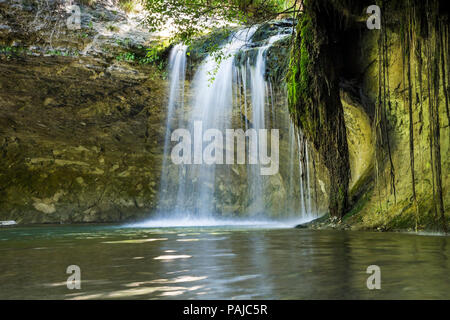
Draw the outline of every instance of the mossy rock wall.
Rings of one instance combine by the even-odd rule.
[[[0,220],[15,220],[19,223],[51,223],[106,222],[132,220],[148,217],[156,206],[163,150],[167,82],[162,71],[156,66],[135,61],[119,61],[118,56],[135,48],[159,42],[152,35],[139,28],[125,31],[127,20],[123,12],[117,11],[100,0],[91,6],[82,6],[81,30],[68,30],[65,26],[65,12],[53,11],[39,14],[38,8],[58,9],[59,2],[33,0],[19,3],[12,1],[0,3],[1,28],[0,35]]]
[[[0,109],[1,162],[0,179],[0,219],[22,222],[75,222],[116,221],[132,219],[147,215],[156,204],[161,163],[164,127],[165,86],[164,82],[148,79],[147,74],[156,71],[150,67],[139,71],[126,66],[122,68],[142,77],[123,79],[92,61],[87,60],[75,61],[70,58],[40,58],[30,57],[19,61],[12,58],[8,62],[0,61],[0,72],[7,76],[1,78]]]
[[[333,41],[339,49],[322,52],[326,60],[336,62],[332,69],[340,79],[341,101],[343,107],[347,137],[351,177],[349,188],[349,214],[344,216],[344,220],[356,228],[385,230],[426,229],[448,229],[450,221],[449,172],[449,119],[448,112],[449,80],[448,76],[449,64],[448,34],[449,26],[448,12],[441,1],[422,2],[413,0],[378,2],[382,9],[383,22],[381,30],[366,28],[367,15],[365,9],[373,3],[369,1],[319,1],[307,3],[305,14],[300,17],[297,46],[293,50],[288,78],[291,112],[310,135],[326,133],[310,111],[315,109],[300,106],[313,105],[316,92],[311,90],[310,84],[327,74],[317,74],[312,67],[318,57],[310,56],[321,43],[316,41],[321,32],[328,31],[328,40]],[[324,30],[311,28],[311,12],[332,12],[337,13],[330,23],[335,29],[326,29],[329,24],[325,22]],[[413,134],[414,183],[417,203],[414,199],[410,149],[410,130]],[[439,205],[438,184],[442,186],[443,207]],[[440,177],[436,172],[438,166],[441,171]],[[337,84],[329,82],[331,89]],[[430,145],[430,136],[433,142],[432,151]]]
[[[393,26],[387,31],[389,89],[391,96],[391,110],[387,109],[392,159],[395,176],[395,196],[390,182],[390,164],[386,157],[384,162],[380,164],[379,179],[374,179],[377,171],[373,170],[374,184],[370,199],[360,212],[359,216],[354,218],[354,222],[361,228],[378,228],[383,230],[402,229],[414,229],[416,222],[416,211],[413,203],[412,191],[409,138],[409,123],[408,102],[405,98],[405,90],[406,84],[403,75],[402,51],[399,28]],[[433,189],[430,154],[430,122],[428,110],[429,104],[429,98],[427,93],[423,99],[422,105],[414,99],[413,108],[414,152],[415,164],[414,168],[417,199],[418,203],[418,229],[432,229],[437,228],[433,198]],[[378,37],[377,32],[367,32],[361,43],[361,58],[359,62],[362,70],[366,70],[362,84],[371,100],[376,102],[379,76],[377,63],[372,63],[377,59]],[[440,139],[442,174],[443,195],[447,225],[450,219],[450,178],[449,135],[450,127],[446,116],[443,92],[441,87],[439,99],[440,129]],[[417,84],[418,76],[415,72],[412,80]],[[423,82],[426,83],[427,75],[422,72]],[[413,62],[412,69],[417,71],[417,65]],[[426,56],[421,57],[426,60]]]

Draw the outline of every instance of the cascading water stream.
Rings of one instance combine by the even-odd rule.
[[[193,108],[189,124],[192,133],[196,129],[192,127],[196,121],[200,121],[203,126],[203,131],[210,129],[215,129],[223,132],[227,129],[232,128],[233,92],[233,76],[235,73],[234,57],[238,50],[245,46],[254,32],[254,28],[249,30],[245,29],[237,32],[233,37],[232,41],[228,42],[222,49],[223,56],[225,57],[220,63],[217,70],[217,63],[213,56],[208,56],[196,74],[193,81],[193,89],[194,95]],[[219,174],[225,175],[229,174],[227,168],[217,168],[217,165],[212,165],[202,164],[192,167],[193,172],[192,180],[194,181],[191,191],[191,198],[196,200],[193,204],[197,215],[202,217],[209,216],[216,211],[216,200],[214,195],[215,191],[216,177]],[[194,147],[194,159],[201,157],[201,154],[197,154]],[[213,81],[211,72],[216,70]],[[203,152],[202,148],[198,148],[199,152]]]
[[[179,44],[172,49],[169,61],[169,75],[170,83],[163,165],[159,201],[159,218],[185,219],[203,219],[239,217],[267,218],[280,217],[294,217],[307,219],[313,217],[310,190],[309,151],[299,129],[295,128],[287,114],[287,100],[285,92],[282,101],[283,113],[278,112],[279,102],[274,103],[276,94],[272,83],[266,76],[267,53],[273,44],[289,36],[289,32],[283,31],[255,44],[251,40],[258,27],[253,27],[235,32],[221,48],[223,57],[219,65],[212,55],[207,56],[196,72],[189,87],[184,88],[186,68],[186,46]],[[176,128],[185,128],[194,135],[213,129],[224,133],[227,129],[240,128],[244,130],[251,128],[257,130],[274,128],[287,131],[280,144],[286,145],[288,150],[280,155],[280,173],[274,176],[261,176],[259,164],[253,164],[237,165],[207,164],[201,159],[206,142],[193,141],[192,154],[193,164],[172,164],[170,160],[171,146],[171,132]],[[185,106],[185,91],[193,94]],[[226,147],[224,142],[224,154],[215,154],[215,156],[225,158]],[[279,194],[279,198],[271,198],[273,194]],[[212,141],[217,137],[207,137]]]
[[[175,126],[174,119],[174,114],[177,109],[182,109],[184,105],[184,87],[186,72],[186,58],[187,46],[183,44],[177,44],[171,51],[169,59],[169,81],[170,85],[169,90],[169,97],[167,109],[166,132],[164,142],[164,155],[170,153],[169,143],[172,129],[181,125],[180,120]],[[163,197],[171,197],[170,193],[163,191],[168,189],[168,180],[163,178],[162,179],[160,185],[160,201],[164,202],[170,200]],[[168,174],[169,167],[167,166],[168,157],[164,156],[163,158],[162,173],[162,177]],[[178,187],[178,193],[180,193],[181,184]]]

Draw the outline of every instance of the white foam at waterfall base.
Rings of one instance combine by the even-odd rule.
[[[125,225],[124,227],[137,228],[166,228],[189,227],[223,227],[266,228],[264,229],[271,228],[277,229],[284,228],[292,228],[300,224],[307,223],[315,218],[300,218],[284,220],[259,219],[239,218],[228,219],[210,218],[212,217],[204,218],[192,217],[184,215],[177,215],[175,216],[149,219],[143,222],[133,223]]]

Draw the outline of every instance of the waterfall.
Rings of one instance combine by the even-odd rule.
[[[187,46],[183,44],[177,44],[172,48],[169,58],[169,84],[170,82],[167,110],[166,131],[164,141],[164,155],[170,154],[170,146],[169,144],[172,128],[182,125],[180,120],[176,125],[173,120],[176,109],[183,109],[184,105],[184,98],[186,66],[186,58]],[[167,202],[172,195],[167,191],[168,187],[168,179],[165,179],[169,170],[168,161],[171,161],[165,156],[163,157],[162,172],[159,194],[160,192],[160,203]],[[177,193],[183,193],[180,189],[183,185],[178,185],[178,189]],[[182,173],[181,168],[179,168],[179,176]]]
[[[185,87],[186,54],[187,46],[180,44],[173,47],[169,60],[169,98],[167,112],[166,133],[164,143],[164,155],[158,207],[160,216],[164,218],[191,219],[229,218],[238,216],[271,217],[299,217],[306,218],[312,215],[310,187],[309,151],[299,129],[295,128],[289,116],[285,91],[281,101],[274,102],[278,91],[266,74],[267,53],[274,44],[290,35],[290,30],[284,29],[262,41],[254,42],[253,37],[257,30],[257,26],[234,32],[221,48],[222,59],[219,64],[213,55],[208,55],[198,68],[189,86]],[[169,158],[172,146],[171,133],[176,127],[186,129],[196,135],[211,129],[224,133],[228,129],[240,128],[244,131],[251,128],[257,130],[279,128],[282,138],[280,142],[280,172],[273,176],[264,176],[260,174],[260,164],[250,164],[248,160],[243,164],[207,164],[202,161],[203,149],[208,142],[193,139],[192,154],[193,164],[173,164]],[[225,157],[226,148],[224,143],[224,154],[214,154],[215,157]],[[218,136],[211,136],[210,142]]]

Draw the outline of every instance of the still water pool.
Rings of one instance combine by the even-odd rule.
[[[420,299],[450,299],[450,237],[438,236],[421,236],[409,234],[344,231],[316,231],[279,227],[255,226],[156,227],[152,228],[103,225],[44,226],[0,228],[0,299]],[[378,265],[381,270],[381,290],[368,290],[366,283],[369,276],[366,272],[368,265]],[[66,269],[71,264],[81,268],[81,289],[68,290]]]

